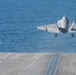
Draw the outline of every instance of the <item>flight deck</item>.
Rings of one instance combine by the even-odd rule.
[[[59,54],[53,53],[0,53],[0,75],[76,75],[76,70],[75,72],[76,68],[76,59],[75,61],[76,57],[76,54],[68,53],[57,53]]]

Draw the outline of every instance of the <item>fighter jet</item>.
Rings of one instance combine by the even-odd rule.
[[[61,32],[65,34],[68,32],[69,33],[73,36],[71,37],[74,37],[74,32],[76,32],[76,24],[74,24],[74,21],[70,21],[66,16],[62,16],[64,17],[60,20],[57,21],[59,22],[52,24],[42,26],[38,26],[37,29],[42,30],[53,33],[55,33],[55,37],[57,37],[60,32],[61,34]]]

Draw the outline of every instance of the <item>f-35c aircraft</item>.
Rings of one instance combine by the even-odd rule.
[[[68,32],[69,34],[70,32],[73,38],[74,36],[74,32],[76,32],[76,24],[73,23],[75,22],[70,21],[66,16],[62,16],[64,17],[60,20],[57,20],[59,21],[55,24],[46,25],[42,26],[38,26],[37,29],[42,30],[53,33],[55,33],[55,37],[57,37],[58,33],[63,32],[61,33],[65,33],[64,34]]]

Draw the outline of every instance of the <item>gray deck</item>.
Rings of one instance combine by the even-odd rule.
[[[0,53],[0,75],[76,75],[76,54],[68,54],[70,53],[66,54],[68,53],[63,54],[47,53]]]

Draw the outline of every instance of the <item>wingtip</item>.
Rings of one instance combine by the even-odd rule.
[[[39,29],[39,26],[36,28]]]

